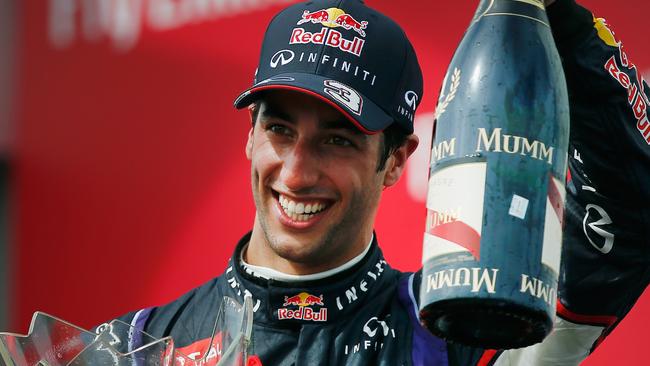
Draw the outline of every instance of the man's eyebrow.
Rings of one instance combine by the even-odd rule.
[[[352,134],[357,135],[365,135],[348,120],[344,116],[339,119],[324,121],[322,124],[322,128],[330,130],[344,130]],[[281,109],[271,104],[267,104],[260,113],[266,118],[273,118],[285,121],[295,125],[294,119],[288,114]]]
[[[342,129],[356,135],[365,135],[357,128],[352,124],[352,122],[344,118],[336,120],[332,120],[323,122],[323,127],[326,129],[331,129],[338,130]]]
[[[269,104],[266,104],[265,108],[263,109],[261,114],[265,117],[268,118],[274,118],[278,119],[292,123],[294,123],[294,121],[291,117],[290,115],[279,109]]]

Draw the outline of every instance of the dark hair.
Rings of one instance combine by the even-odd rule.
[[[400,127],[395,123],[391,123],[387,128],[382,131],[384,138],[382,139],[379,159],[377,169],[378,172],[384,170],[386,162],[389,156],[404,144],[410,134],[406,132]]]
[[[377,168],[377,172],[384,171],[387,160],[393,152],[394,152],[405,143],[409,134],[407,133],[395,123],[393,123],[381,132],[384,138],[381,141],[381,145]],[[259,103],[255,102],[250,106],[252,125],[254,126],[259,114]]]

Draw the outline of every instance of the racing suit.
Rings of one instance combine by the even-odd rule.
[[[648,93],[641,76],[603,20],[595,18],[572,0],[559,0],[547,10],[556,42],[561,55],[569,89],[571,120],[568,184],[562,266],[559,286],[558,316],[554,330],[544,342],[527,348],[503,351],[478,349],[447,343],[433,336],[420,326],[417,316],[420,273],[401,273],[387,265],[375,238],[366,256],[353,267],[326,279],[291,284],[255,277],[243,270],[239,258],[250,234],[240,241],[225,273],[167,305],[127,314],[120,319],[158,337],[172,335],[177,347],[185,354],[205,354],[204,343],[211,334],[215,315],[223,295],[242,301],[246,293],[252,296],[254,307],[252,354],[258,355],[263,365],[556,365],[580,363],[627,313],[645,288],[650,278],[650,208],[650,122],[647,115]]]

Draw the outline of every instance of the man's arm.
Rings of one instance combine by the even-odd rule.
[[[523,349],[500,352],[494,365],[577,365],[594,350],[630,310],[649,282],[650,276],[650,211],[647,207],[650,197],[650,125],[648,119],[648,88],[639,72],[605,22],[571,0],[557,0],[547,11],[567,79],[571,112],[571,130],[562,263],[559,287],[558,316],[553,332],[543,343]]]

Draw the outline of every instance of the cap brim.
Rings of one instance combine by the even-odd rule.
[[[293,90],[308,94],[318,98],[329,104],[340,112],[363,133],[374,134],[383,130],[393,122],[393,118],[372,101],[353,89],[344,84],[330,78],[312,74],[300,73],[286,73],[277,75],[269,79],[258,82],[238,96],[234,103],[235,108],[239,109],[247,107],[256,100],[260,92],[268,90]]]

